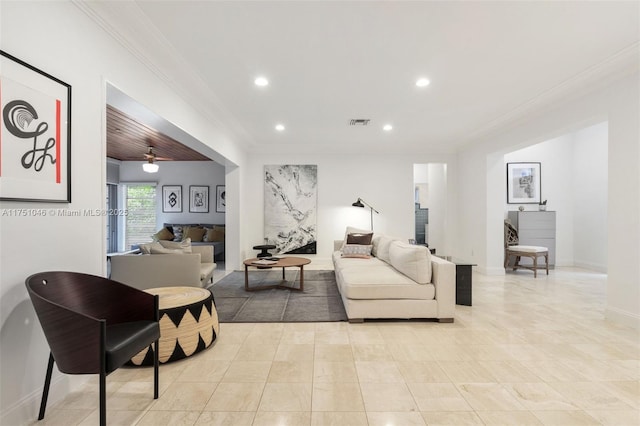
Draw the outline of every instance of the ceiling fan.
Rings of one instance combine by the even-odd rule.
[[[148,162],[143,164],[143,171],[150,173],[156,173],[160,167],[154,161],[169,161],[173,159],[165,157],[158,157],[153,151],[153,146],[148,146],[148,152],[144,154],[144,157]]]

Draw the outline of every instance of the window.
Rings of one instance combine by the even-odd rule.
[[[125,204],[127,212],[125,223],[125,248],[130,250],[132,245],[149,242],[153,239],[151,237],[156,231],[156,185],[147,183],[141,184],[129,183],[125,185]]]
[[[117,236],[118,232],[118,215],[112,214],[107,217],[106,226],[106,249],[107,253],[118,252],[118,240]],[[106,199],[106,212],[114,212],[118,210],[117,189],[117,185],[113,184],[107,184]]]

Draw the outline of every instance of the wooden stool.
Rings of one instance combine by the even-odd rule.
[[[144,290],[151,294],[160,296],[159,306],[160,320],[159,361],[165,363],[181,359],[190,356],[207,348],[215,341],[219,333],[219,325],[217,312],[214,305],[212,293],[208,290],[196,287],[164,287]],[[153,351],[147,348],[131,359],[131,363],[135,365],[153,365]]]
[[[535,279],[537,276],[538,265],[537,261],[538,257],[545,257],[545,262],[546,274],[549,275],[549,262],[548,257],[549,255],[547,247],[531,246],[524,246],[516,245],[514,246],[508,246],[506,250],[505,261],[504,267],[507,268],[508,262],[510,256],[515,256],[515,261],[513,267],[514,271],[520,268],[533,270]],[[530,257],[533,261],[533,267],[518,264],[521,258],[521,257]]]
[[[507,268],[510,256],[515,256],[515,260],[513,268],[514,271],[521,268],[533,270],[535,279],[537,277],[538,263],[537,264],[538,257],[544,256],[545,260],[545,264],[546,274],[549,275],[549,252],[547,247],[519,245],[519,238],[517,230],[513,226],[508,219],[505,219],[504,224],[504,243],[505,249],[504,264],[504,268]],[[532,258],[533,263],[532,267],[519,264],[521,257],[528,257]]]

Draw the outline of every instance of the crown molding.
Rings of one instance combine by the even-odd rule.
[[[168,75],[162,72],[144,52],[146,51],[136,46],[140,43],[134,43],[130,42],[130,38],[124,35],[123,32],[111,17],[108,2],[103,3],[99,2],[87,2],[80,0],[72,0],[72,3],[96,23],[108,34],[141,62],[158,77],[165,81],[169,80]]]
[[[458,151],[464,150],[472,144],[476,144],[480,141],[485,140],[504,129],[524,119],[529,116],[538,114],[554,104],[560,103],[592,92],[608,85],[615,81],[637,72],[640,70],[640,42],[636,42],[604,60],[582,71],[574,76],[522,103],[508,112],[489,122],[467,136],[465,143],[459,146]]]
[[[179,96],[209,119],[222,134],[246,147],[251,138],[234,115],[229,112],[201,77],[166,39],[162,33],[154,26],[135,2],[88,2],[80,0],[72,0],[73,4],[85,14]]]

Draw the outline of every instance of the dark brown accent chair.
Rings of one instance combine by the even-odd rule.
[[[158,340],[160,336],[158,297],[115,281],[97,276],[74,272],[52,271],[34,274],[26,279],[26,287],[50,348],[50,354],[38,420],[44,419],[54,360],[61,372],[68,374],[99,374],[100,412],[100,426],[106,426],[106,376],[126,363],[139,352],[149,346],[149,356],[154,356],[154,399],[158,399],[158,350]]]

